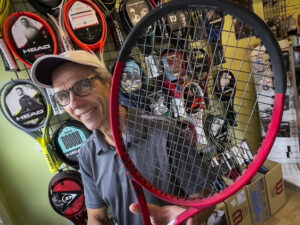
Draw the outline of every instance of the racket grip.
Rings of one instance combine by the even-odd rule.
[[[133,185],[134,190],[138,199],[139,206],[142,213],[143,221],[144,221],[144,225],[151,225],[150,216],[148,208],[147,203],[142,187],[133,179],[131,179],[131,181]]]
[[[14,58],[5,42],[5,40],[1,38],[0,41],[0,53],[2,57],[2,60],[4,64],[5,68],[5,70],[18,71],[19,71],[19,68]]]
[[[179,225],[183,223],[197,214],[201,212],[200,218],[201,222],[199,221],[195,221],[198,222],[194,224],[202,224],[203,221],[207,219],[205,218],[212,214],[213,210],[214,212],[215,207],[214,206],[207,209],[207,207],[202,207],[198,208],[192,207],[189,208],[167,224],[168,225]]]
[[[111,16],[112,17],[107,18],[107,23],[108,21],[109,26],[112,36],[113,41],[117,50],[119,50],[122,46],[124,42],[124,41],[120,27],[117,21]]]
[[[40,145],[42,149],[44,155],[48,165],[50,172],[53,173],[57,172],[60,164],[59,163],[51,154],[48,149],[48,145],[44,139],[40,138],[38,138],[37,141]]]

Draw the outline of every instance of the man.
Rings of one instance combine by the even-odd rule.
[[[72,51],[59,56],[55,55],[48,55],[38,58],[32,67],[31,74],[32,80],[42,87],[53,87],[55,91],[54,99],[60,104],[63,105],[66,112],[75,119],[80,121],[89,129],[94,131],[93,133],[80,150],[79,156],[80,170],[84,186],[84,190],[88,216],[88,225],[109,224],[107,216],[107,207],[111,207],[113,214],[119,225],[123,224],[134,225],[143,224],[138,205],[132,203],[137,202],[133,189],[115,149],[115,145],[110,125],[109,110],[111,79],[111,75],[96,55],[82,51]],[[152,219],[152,224],[166,224],[186,209],[176,206],[171,206],[159,207],[168,204],[146,193],[149,204],[149,209]],[[120,112],[122,116],[126,117],[126,107],[120,107]]]

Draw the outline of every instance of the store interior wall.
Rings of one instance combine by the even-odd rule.
[[[49,170],[43,154],[37,146],[35,140],[28,135],[17,129],[4,119],[2,115],[0,117],[0,217],[5,225],[37,225],[41,224],[46,225],[65,225],[69,224],[68,220],[58,214],[52,209],[48,199],[48,185],[51,179],[54,175]],[[12,79],[16,79],[15,73],[5,71],[3,62],[0,59],[0,86]],[[24,73],[18,73],[19,79],[28,79],[28,74],[23,65],[18,59],[17,62],[21,70],[24,70]]]
[[[30,136],[15,128],[4,119],[3,116],[0,116],[0,198],[0,217],[5,214],[2,210],[6,210],[12,220],[14,225],[36,225],[40,224],[47,225],[67,225],[69,221],[56,213],[50,206],[48,198],[48,186],[50,179],[55,175],[50,172],[42,152],[37,148],[35,142]],[[4,65],[0,59],[0,84],[1,86],[11,78],[10,74],[4,71]]]
[[[3,116],[0,116],[0,215],[8,215],[13,224],[18,225],[35,225],[39,224],[48,225],[67,225],[68,221],[53,211],[49,203],[47,191],[49,182],[54,175],[50,173],[42,152],[36,146],[35,142],[31,137],[15,128],[4,119]],[[4,70],[4,65],[0,59],[0,87],[16,75]],[[287,0],[287,4],[298,4],[297,0]],[[288,12],[288,13],[298,15],[297,10]],[[21,67],[25,67],[19,63]]]

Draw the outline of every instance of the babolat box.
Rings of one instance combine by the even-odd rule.
[[[247,195],[247,191],[246,187],[244,187],[238,192],[234,195],[229,198],[225,201],[225,204],[227,208],[227,212],[230,225],[252,225],[252,221],[250,209]]]
[[[270,214],[273,215],[286,203],[286,196],[283,177],[282,174],[282,168],[280,163],[275,162],[268,160],[264,163],[264,166],[269,170],[265,175],[265,182],[267,193],[270,211]]]
[[[254,176],[254,177],[248,185],[246,186],[249,204],[252,220],[252,224],[255,225],[260,225],[264,223],[270,216],[270,213],[268,200],[266,187],[264,177],[264,175],[259,173]]]
[[[212,214],[208,219],[206,222],[206,225],[230,225],[227,214],[227,209],[225,203],[222,202],[217,205],[216,208]]]

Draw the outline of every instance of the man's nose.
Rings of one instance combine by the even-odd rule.
[[[82,105],[84,102],[82,98],[83,97],[78,96],[72,92],[70,92],[70,103],[69,103],[72,110],[74,110],[81,106],[82,106]]]

